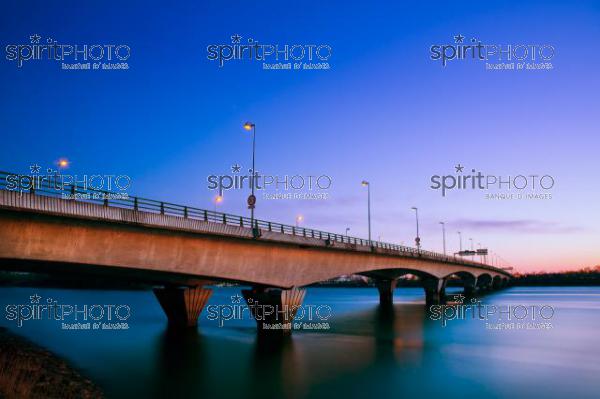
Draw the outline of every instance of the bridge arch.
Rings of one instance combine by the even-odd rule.
[[[483,273],[478,276],[477,281],[477,288],[481,290],[485,290],[491,287],[493,279],[491,274],[487,273]]]

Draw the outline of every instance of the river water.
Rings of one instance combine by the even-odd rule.
[[[273,397],[347,398],[364,397],[523,398],[600,398],[600,287],[513,287],[479,298],[486,309],[524,306],[542,311],[544,317],[531,320],[532,310],[522,323],[491,316],[486,320],[471,317],[473,313],[441,322],[425,311],[422,289],[397,288],[392,309],[380,309],[375,288],[308,288],[304,304],[309,308],[319,308],[330,329],[296,330],[290,339],[259,338],[256,333],[256,323],[245,314],[241,320],[209,320],[208,308],[202,313],[198,329],[184,332],[169,330],[163,313],[151,291],[119,291],[24,288],[0,288],[0,325],[46,348],[64,359],[99,386],[109,398],[144,397],[202,397],[206,398]],[[62,305],[125,304],[132,313],[127,320],[128,329],[68,330],[57,320],[24,320],[20,328],[6,307],[30,304],[33,295],[39,295],[41,304],[51,298]],[[214,288],[209,305],[225,314],[237,304],[239,287]],[[512,316],[523,316],[522,308]]]

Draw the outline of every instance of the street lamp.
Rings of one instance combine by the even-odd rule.
[[[295,221],[296,219],[296,227],[299,227],[299,223],[303,221],[303,216],[301,215],[297,215]]]
[[[62,169],[67,168],[69,166],[69,162],[68,159],[64,158],[62,158],[58,160],[58,166]]]
[[[368,237],[369,245],[371,245],[371,211],[370,190],[370,183],[364,180],[362,182],[362,186],[365,187],[366,185],[368,192]]]
[[[459,231],[457,232],[459,236],[459,252],[462,252],[462,233]]]
[[[223,196],[221,195],[216,195],[214,198],[214,208],[215,214],[217,211],[217,205],[221,203],[223,200]]]
[[[445,226],[445,222],[440,222],[438,223],[442,226],[443,240],[443,252],[445,256],[446,254],[446,241]]]
[[[252,147],[252,167],[251,190],[251,195],[248,199],[248,206],[251,211],[251,225],[254,229],[254,210],[256,201],[255,192],[255,183],[256,183],[255,179],[256,175],[255,166],[255,138],[256,134],[255,124],[250,122],[245,122],[243,128],[247,131],[252,130],[253,134]]]
[[[418,209],[417,207],[412,207],[411,209],[415,211],[416,221],[416,236],[415,241],[417,249],[420,250],[421,245],[420,243],[419,228]]]
[[[473,253],[474,251],[473,238],[469,238],[469,239],[471,243],[471,253],[472,251],[471,255],[473,261],[474,258],[474,253]]]
[[[347,238],[348,236],[348,232],[349,234],[350,229],[348,226],[345,230],[345,234]]]

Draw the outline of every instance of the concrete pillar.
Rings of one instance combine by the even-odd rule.
[[[502,282],[500,277],[494,277],[492,281],[492,287],[494,290],[499,289],[502,287]]]
[[[289,334],[292,330],[292,323],[298,309],[302,304],[305,294],[305,289],[293,288],[289,290],[259,287],[256,287],[250,290],[242,290],[242,293],[247,303],[252,315],[256,320],[259,333],[271,333]]]
[[[428,278],[430,279],[423,279],[423,286],[425,291],[426,303],[426,307],[434,304],[442,304],[445,300],[445,290],[446,280],[444,279]]]
[[[206,289],[201,286],[188,288],[182,287],[173,287],[157,288],[153,290],[155,295],[167,317],[170,325],[176,327],[193,327],[197,326],[199,316],[212,293],[212,289]]]
[[[464,290],[463,294],[466,296],[471,296],[475,295],[477,288],[477,278],[475,278],[471,280],[464,280]]]
[[[393,297],[394,289],[396,288],[397,280],[388,280],[378,279],[376,281],[376,285],[379,292],[380,304],[382,306],[389,306],[393,305]]]

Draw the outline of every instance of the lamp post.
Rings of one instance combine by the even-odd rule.
[[[462,233],[459,231],[457,232],[459,236],[459,252],[462,252]]]
[[[440,222],[438,223],[442,226],[443,240],[443,252],[445,256],[446,254],[446,239],[445,226],[445,222]]]
[[[367,181],[363,180],[362,182],[362,186],[365,187],[366,185],[368,192],[368,236],[369,246],[371,246],[371,211],[370,190],[370,183]]]
[[[303,221],[303,216],[301,215],[297,215],[295,220],[296,222],[296,227],[299,227],[299,223]]]
[[[411,209],[415,211],[416,221],[416,234],[415,243],[418,250],[420,250],[421,245],[420,241],[419,230],[418,208],[416,207],[412,207]]]
[[[474,249],[473,238],[469,238],[471,245],[471,252],[474,252]],[[474,255],[473,253],[471,254],[472,260],[474,259]]]
[[[251,227],[254,228],[254,210],[256,201],[255,192],[255,186],[256,182],[255,179],[256,175],[255,166],[255,138],[256,134],[255,130],[255,124],[250,122],[245,122],[243,128],[247,131],[252,130],[253,135],[252,144],[252,167],[251,190],[251,195],[248,199],[248,206],[251,211]]]
[[[57,163],[58,163],[59,168],[64,169],[68,167],[70,162],[66,158],[62,158],[60,159],[59,159]]]
[[[217,205],[221,203],[223,200],[223,196],[221,195],[216,195],[214,199],[214,208],[215,214],[217,211]]]
[[[348,236],[348,232],[349,234],[350,229],[348,226],[345,230],[345,234],[347,238]]]

